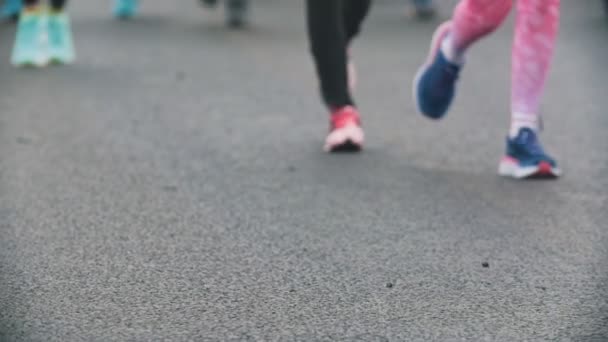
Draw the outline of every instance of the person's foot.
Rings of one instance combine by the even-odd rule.
[[[541,144],[535,131],[529,128],[522,128],[515,138],[507,138],[507,150],[499,165],[499,175],[517,179],[540,178],[546,178],[550,179],[559,177],[562,173],[558,167],[556,161],[545,152]]]
[[[133,17],[136,15],[138,6],[138,0],[114,0],[114,4],[113,13],[116,18],[123,19],[128,19]]]
[[[40,10],[25,10],[20,16],[17,28],[16,36],[11,58],[11,63],[15,66],[19,67],[34,66],[41,67],[48,64],[48,58],[42,41],[44,30],[45,17],[42,15]]]
[[[200,0],[201,5],[208,8],[213,8],[218,5],[217,4],[218,0]]]
[[[248,24],[247,23],[249,8],[249,0],[226,0],[226,22],[229,27],[234,28],[241,28]]]
[[[451,22],[446,22],[439,27],[436,31],[433,38],[430,53],[427,62],[420,68],[414,81],[413,89],[414,91],[414,98],[418,111],[422,114],[433,119],[440,119],[446,114],[453,100],[455,93],[457,80],[462,66],[448,61],[441,49],[442,43],[449,33]]]
[[[327,152],[357,152],[362,149],[364,140],[364,133],[361,124],[359,115],[356,108],[352,106],[345,106],[335,110],[331,113],[330,124],[330,132],[326,139],[324,150]]]
[[[22,6],[22,4],[21,0],[4,0],[3,6],[1,7],[0,12],[0,18],[10,18],[17,19],[21,10]]]
[[[75,55],[70,21],[67,14],[63,12],[53,12],[49,15],[48,22],[48,52],[51,63],[62,64],[71,64],[75,59]]]
[[[436,12],[436,9],[434,5],[432,0],[413,0],[412,13],[413,16],[422,19],[429,19],[435,16]]]

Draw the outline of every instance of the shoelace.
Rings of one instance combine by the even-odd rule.
[[[442,75],[444,80],[453,81],[458,79],[459,77],[459,68],[454,66],[447,63],[442,67],[443,71],[441,74]]]
[[[535,134],[527,130],[521,132],[521,136],[517,139],[516,143],[517,143],[525,148],[526,152],[533,156],[544,156],[545,154],[544,150]]]
[[[437,83],[443,87],[451,86],[459,77],[459,73],[460,69],[456,66],[450,64],[445,58],[446,57],[441,57],[443,60],[442,64],[435,72],[433,77],[437,78],[441,81]]]
[[[356,113],[349,109],[346,109],[339,112],[332,114],[331,121],[331,129],[335,128],[347,126],[349,124],[360,125],[360,119]]]

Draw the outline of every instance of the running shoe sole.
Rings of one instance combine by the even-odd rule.
[[[16,61],[12,61],[11,64],[16,67],[23,68],[43,68],[47,66],[51,63],[51,61],[48,57],[42,56],[41,56],[31,59],[25,59]]]
[[[324,147],[324,151],[332,153],[349,152],[357,152],[362,151],[364,139],[364,133],[362,128],[354,125],[350,125],[345,127],[333,130],[328,136]]]
[[[542,162],[536,166],[529,166],[523,167],[518,164],[517,160],[510,157],[503,157],[500,163],[498,172],[500,176],[509,177],[516,179],[554,179],[558,178],[562,175],[562,171],[558,168],[553,166],[548,162]]]
[[[49,60],[49,65],[55,65],[55,66],[72,64],[74,61],[74,59],[66,59],[54,57]]]

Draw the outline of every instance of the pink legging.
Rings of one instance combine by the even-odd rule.
[[[515,38],[512,50],[512,85],[511,104],[513,113],[528,114],[539,114],[540,98],[543,91],[554,49],[559,23],[560,0],[517,0],[517,14]],[[462,52],[478,39],[490,33],[500,26],[509,13],[513,5],[513,0],[461,0],[454,13],[452,23],[451,36],[453,47],[458,51]]]

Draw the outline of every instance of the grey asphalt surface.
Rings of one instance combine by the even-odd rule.
[[[512,22],[471,51],[458,100],[448,118],[437,124],[416,115],[410,96],[410,80],[426,54],[427,42],[438,21],[420,22],[404,19],[402,6],[393,1],[378,2],[354,50],[362,79],[357,94],[369,142],[363,154],[330,156],[320,152],[327,124],[318,96],[305,36],[302,2],[270,0],[256,2],[253,27],[244,33],[224,30],[220,13],[205,13],[192,1],[144,0],[141,17],[131,22],[112,21],[105,1],[74,1],[72,10],[79,60],[73,67],[15,71],[8,63],[14,28],[7,23],[0,26],[0,274],[0,341],[608,341],[608,109],[608,23],[598,1],[564,1],[562,35],[544,103],[546,147],[558,157],[567,175],[559,182],[514,182],[495,175],[508,123],[509,56]],[[442,18],[447,16],[452,2],[441,2]]]

